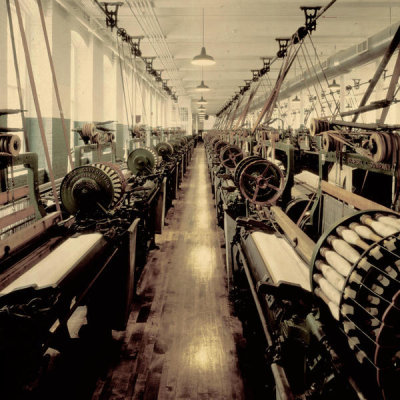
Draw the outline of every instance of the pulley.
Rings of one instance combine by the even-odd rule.
[[[11,134],[1,134],[0,137],[0,153],[3,153],[12,156],[16,156],[20,153],[21,147],[21,141],[19,137],[19,136]]]
[[[321,142],[322,148],[325,152],[329,152],[334,150],[335,146],[334,139],[330,136],[328,132],[323,132],[322,134],[322,138]]]
[[[326,303],[332,315],[338,322],[356,358],[361,365],[365,374],[365,379],[377,379],[384,399],[393,400],[398,398],[398,383],[400,379],[399,365],[400,361],[400,261],[400,219],[398,214],[387,212],[363,211],[346,218],[323,235],[316,245],[311,263],[311,282],[314,293]]]
[[[158,155],[164,159],[169,157],[170,155],[171,157],[174,152],[174,148],[170,143],[166,142],[159,142],[155,147],[155,149]]]
[[[240,174],[239,181],[239,187],[241,194],[253,204],[262,205],[269,205],[275,203],[283,193],[284,185],[284,177],[280,168],[270,161],[263,159],[256,160],[246,165]]]
[[[60,196],[63,206],[67,212],[73,215],[79,212],[85,215],[94,214],[100,210],[110,210],[116,207],[120,202],[124,193],[126,183],[123,175],[118,167],[110,163],[95,163],[97,164],[87,165],[76,168],[66,175],[63,180],[60,187]]]
[[[329,121],[321,119],[312,118],[310,124],[310,135],[313,136],[322,132],[324,132],[330,130],[330,125]]]
[[[96,133],[96,127],[94,123],[86,123],[84,125],[83,123],[81,130],[82,132],[82,136],[89,137],[87,138],[92,138]]]
[[[83,141],[87,144],[89,143],[94,144],[101,144],[110,143],[115,140],[115,136],[111,129],[108,129],[102,126],[113,121],[107,121],[104,123],[100,123],[96,125],[95,123],[86,123],[82,125],[81,129],[77,129]]]
[[[368,147],[369,155],[374,162],[382,162],[387,161],[391,158],[392,154],[392,142],[389,133],[373,132],[370,136],[368,143]]]
[[[238,164],[243,158],[244,157],[242,149],[240,147],[233,145],[228,145],[224,147],[223,147],[220,152],[220,160],[223,166],[229,169],[230,170],[234,170]]]
[[[141,147],[143,148],[138,148],[134,150],[129,154],[127,162],[128,168],[132,173],[134,175],[138,175],[142,176],[145,175],[149,175],[153,173],[158,161],[158,156],[156,152],[152,149],[147,147]]]

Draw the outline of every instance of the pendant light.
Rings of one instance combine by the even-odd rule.
[[[204,84],[203,73],[203,66],[202,68],[202,77],[201,84],[196,87],[195,90],[198,92],[206,92],[211,90],[208,86]]]
[[[197,104],[203,105],[208,103],[207,100],[204,99],[202,95],[201,98],[201,99],[197,101]]]
[[[203,46],[199,55],[196,56],[192,59],[191,63],[195,65],[203,66],[207,66],[214,65],[215,61],[213,57],[209,55],[206,54],[206,51],[204,43],[204,7],[203,9],[203,14],[202,18],[203,24]]]

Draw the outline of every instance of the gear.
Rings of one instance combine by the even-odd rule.
[[[151,148],[146,147],[142,147],[134,150],[129,154],[127,164],[129,169],[133,175],[142,175],[140,176],[152,174],[158,163],[158,156],[155,150]]]
[[[60,189],[60,196],[62,204],[66,211],[73,215],[79,212],[86,214],[92,214],[100,208],[104,210],[108,210],[116,207],[122,199],[125,189],[126,182],[121,172],[118,167],[110,163],[97,163],[92,165],[87,165],[76,168],[66,175],[61,184]]]

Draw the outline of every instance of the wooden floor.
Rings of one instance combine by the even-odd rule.
[[[244,399],[242,379],[239,370],[234,337],[240,335],[241,326],[237,319],[231,316],[226,283],[223,254],[221,248],[221,234],[216,225],[216,216],[211,193],[204,148],[200,146],[196,148],[174,208],[170,210],[164,232],[156,238],[160,249],[152,251],[139,285],[139,300],[132,313],[126,331],[116,338],[120,346],[119,357],[113,362],[104,376],[97,381],[92,399],[141,399],[146,400],[165,399],[228,399]]]

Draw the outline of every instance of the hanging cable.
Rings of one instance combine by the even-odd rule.
[[[308,35],[308,37],[311,44],[313,48],[315,56],[317,60],[323,75],[326,83],[327,83],[329,89],[329,82],[326,75],[321,62],[320,57],[319,57],[315,46],[311,36],[309,32]],[[337,101],[333,91],[331,89],[329,93],[331,95],[333,100],[336,105],[337,103]],[[333,113],[333,117],[336,117],[340,110],[340,108],[339,108]],[[343,120],[342,116],[341,119]]]
[[[9,24],[10,37],[11,41],[13,56],[14,67],[16,75],[16,79],[21,115],[25,145],[25,149],[28,153],[30,150],[29,141],[27,133],[26,122],[24,111],[24,105],[22,91],[21,81],[16,48],[14,32],[13,21],[11,9],[10,4],[10,0],[6,0],[7,12]]]
[[[131,121],[133,121],[132,114],[132,106],[133,98],[131,101],[131,98],[129,88],[129,79],[127,75],[127,69],[128,71],[127,63],[126,61],[127,57],[125,53],[125,47],[123,42],[121,40],[120,45],[121,49],[123,57],[122,56],[123,64],[123,70],[125,78],[126,83],[126,89],[127,105],[131,115]],[[129,126],[129,118],[127,122]]]
[[[74,164],[71,151],[65,119],[58,87],[57,79],[50,47],[48,36],[42,4],[41,0],[37,0],[41,23],[44,37],[51,71],[53,81],[53,85],[55,93],[61,121],[64,136],[65,144],[71,168],[72,169],[74,168]]]
[[[126,118],[128,126],[129,126],[129,115],[128,110],[127,99],[125,89],[125,82],[124,78],[123,69],[122,63],[123,63],[120,50],[120,43],[118,37],[117,38],[117,45],[118,49],[119,61],[120,70],[121,80],[123,95],[125,110],[126,114]]]
[[[55,180],[53,172],[52,165],[46,138],[41,111],[39,103],[35,81],[32,68],[31,60],[24,28],[23,23],[19,0],[14,0],[16,8],[18,22],[22,41],[28,73],[29,78],[34,102],[38,120],[39,128],[43,145],[49,174],[55,203],[57,211],[61,211],[57,192],[55,184]]]

